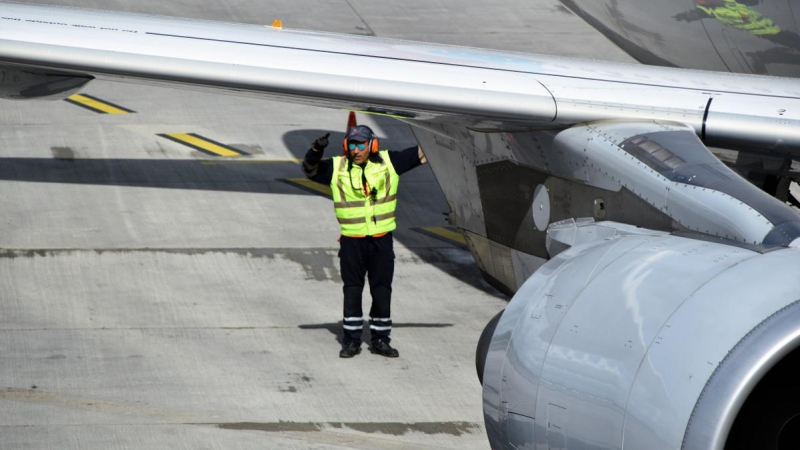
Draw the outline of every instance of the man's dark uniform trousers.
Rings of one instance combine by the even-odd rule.
[[[352,354],[339,356],[352,356],[360,351],[363,324],[362,299],[365,275],[368,279],[372,298],[372,303],[369,316],[373,352],[396,357],[398,352],[388,346],[392,324],[390,309],[394,263],[393,240],[392,232],[381,235],[359,237],[341,236],[339,254],[341,275],[344,286],[343,354],[349,345],[352,346]],[[332,159],[322,159],[324,147],[328,143],[326,138],[320,150],[319,139],[307,153],[304,160],[303,169],[308,178],[321,184],[330,186],[335,170]],[[396,173],[400,175],[422,164],[418,152],[418,147],[414,146],[401,151],[381,152],[389,157]],[[361,180],[352,180],[355,186],[360,186],[365,201],[369,192],[365,175],[366,170],[361,170]],[[362,169],[368,164],[382,164],[382,158],[378,153],[370,155],[368,162],[361,165]],[[351,158],[347,163],[350,170],[354,163]],[[388,349],[389,354],[383,352],[382,349]],[[374,198],[375,193],[373,188],[371,193]]]

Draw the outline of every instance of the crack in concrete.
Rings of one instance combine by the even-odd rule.
[[[341,429],[346,428],[368,434],[378,433],[397,436],[401,436],[411,432],[419,432],[427,435],[442,434],[452,435],[457,437],[480,429],[480,425],[472,422],[418,422],[414,423],[392,422],[332,422],[328,423],[312,422],[296,422],[280,421],[278,422],[245,422],[216,424],[218,428],[234,430],[247,430],[269,432],[273,433],[280,432],[301,432],[305,433],[318,432],[328,429]]]

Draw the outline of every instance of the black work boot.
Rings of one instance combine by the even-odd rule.
[[[351,358],[360,353],[361,351],[361,344],[357,342],[352,341],[344,344],[339,354],[339,358]]]
[[[378,354],[382,356],[393,358],[398,357],[399,353],[397,349],[392,348],[389,344],[380,340],[378,340],[373,342],[370,348],[370,352],[374,354]]]

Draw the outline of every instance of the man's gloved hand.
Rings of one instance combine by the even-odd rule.
[[[322,136],[315,140],[313,144],[312,143],[312,147],[315,151],[322,152],[328,145],[328,138],[330,134],[331,133],[327,133],[323,136]]]

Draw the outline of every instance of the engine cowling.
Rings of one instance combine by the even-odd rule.
[[[660,233],[611,237],[565,250],[540,268],[518,291],[499,320],[488,348],[483,376],[484,416],[493,450],[547,448],[572,449],[782,449],[799,447],[800,411],[800,302],[800,248],[752,249]]]

